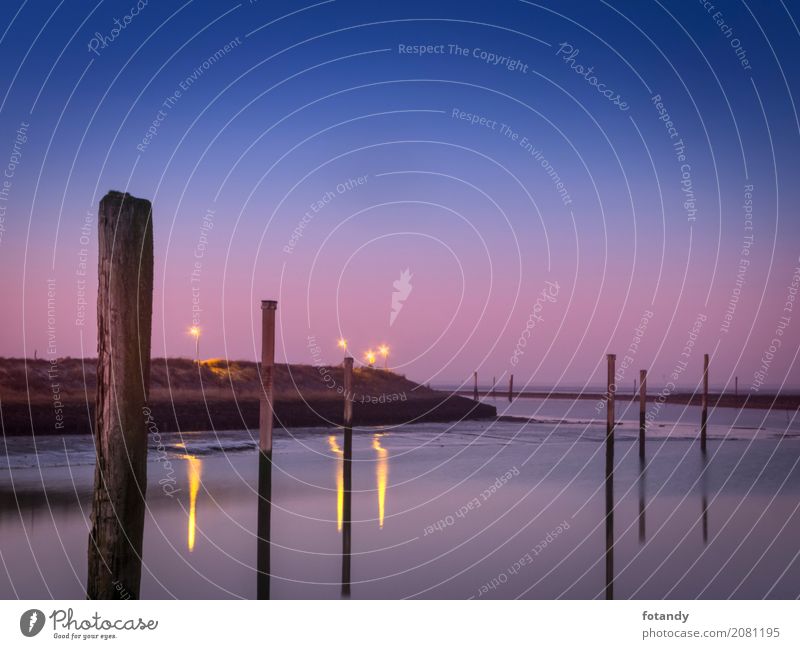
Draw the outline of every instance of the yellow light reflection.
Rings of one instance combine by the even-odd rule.
[[[386,490],[388,475],[388,451],[381,446],[380,439],[381,435],[375,433],[372,445],[377,454],[376,475],[378,502],[378,510],[379,526],[382,530],[384,523]]]
[[[344,476],[343,467],[344,456],[343,451],[338,444],[335,435],[330,435],[328,439],[330,450],[335,454],[339,456],[339,460],[337,463],[336,475],[337,497],[337,530],[342,531],[344,498],[344,483],[343,478]]]
[[[189,486],[190,502],[187,543],[189,551],[192,552],[195,546],[196,524],[196,510],[197,496],[200,486],[202,467],[202,461],[198,458],[186,455]]]

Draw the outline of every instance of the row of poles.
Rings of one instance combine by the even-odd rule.
[[[259,461],[257,531],[257,599],[270,599],[270,573],[272,477],[273,425],[274,416],[273,391],[275,338],[275,326],[277,301],[265,300],[261,302],[262,314],[262,351],[261,366],[262,392],[259,422]],[[342,524],[342,574],[341,591],[344,596],[350,596],[351,572],[352,505],[352,472],[353,438],[352,430],[353,408],[352,398],[354,358],[345,355],[343,366],[343,386],[344,394],[343,427],[344,438],[343,451],[343,501]]]
[[[613,444],[613,431],[615,424],[616,373],[615,368],[616,354],[607,354],[608,371],[606,396],[607,414],[607,439]],[[645,458],[647,384],[647,370],[641,368],[640,373],[638,391],[640,411],[639,416],[639,456]],[[704,353],[703,383],[701,401],[701,413],[700,444],[702,452],[706,452],[707,446],[708,397],[709,355]],[[473,374],[473,399],[479,402],[478,374],[476,370]],[[513,402],[513,387],[514,375],[510,373],[507,397],[509,402]],[[490,395],[495,396],[496,379],[493,377]]]
[[[96,461],[88,555],[87,597],[94,599],[139,598],[140,592],[143,534],[146,505],[148,433],[158,429],[147,407],[149,391],[154,266],[152,208],[149,201],[112,190],[100,201],[98,217],[98,353],[94,435]],[[274,405],[273,398],[276,300],[262,300],[262,352],[261,375],[263,387],[259,418],[259,502],[257,518],[257,594],[259,598],[269,598],[270,552],[270,524]],[[352,402],[353,358],[344,358],[344,476],[342,594],[350,594],[352,458]],[[615,380],[615,355],[608,354],[606,469],[607,506],[614,503],[612,487]],[[700,447],[705,453],[708,398],[708,354],[704,358]],[[640,386],[640,454],[643,458],[645,438],[646,371],[642,370]],[[607,516],[607,540],[613,538],[613,506]],[[613,549],[609,543],[607,550],[607,568],[613,572]],[[513,375],[510,376],[508,398],[513,399]],[[477,371],[473,396],[478,400]],[[609,581],[607,595],[614,594]]]

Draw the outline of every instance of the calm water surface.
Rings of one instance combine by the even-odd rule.
[[[535,416],[541,423],[485,422],[416,425],[354,431],[351,597],[357,598],[604,598],[607,583],[604,427],[593,419],[594,403],[518,400],[507,414]],[[800,431],[791,413],[723,410],[713,413],[708,455],[700,455],[693,409],[680,407],[652,429],[645,463],[638,459],[636,426],[618,405],[621,423],[617,433],[613,482],[613,585],[615,598],[795,598],[800,596]],[[162,448],[151,448],[142,592],[145,598],[252,598],[256,596],[257,453],[248,431],[164,435]],[[0,598],[83,598],[93,465],[91,439],[83,437],[50,437],[31,440],[7,439],[0,467]],[[336,598],[341,592],[343,491],[341,430],[316,428],[282,432],[275,442],[271,517],[271,596],[275,598]]]

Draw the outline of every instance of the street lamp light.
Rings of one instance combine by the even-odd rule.
[[[369,366],[370,367],[374,367],[375,361],[376,361],[376,357],[375,352],[371,349],[366,352],[365,353],[365,358]]]
[[[384,344],[379,347],[378,351],[384,359],[384,369],[388,371],[388,363],[389,347]]]
[[[195,360],[199,365],[199,346],[200,330],[199,326],[193,326],[189,329],[189,333],[194,336],[196,345],[195,354]]]
[[[347,340],[343,338],[340,338],[337,343],[337,346],[343,350],[344,356],[346,359],[347,355]]]

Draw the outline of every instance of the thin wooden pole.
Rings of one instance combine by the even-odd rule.
[[[496,378],[494,375],[492,378],[492,382],[491,395],[494,399],[495,396],[496,382]]]
[[[735,379],[735,398],[738,405],[738,376],[736,376]]]
[[[92,599],[139,598],[140,592],[142,551],[147,477],[147,431],[154,426],[146,406],[149,391],[153,284],[153,241],[152,208],[149,201],[132,197],[126,193],[111,191],[100,201],[98,218],[99,278],[97,303],[98,345],[95,434],[96,462],[88,555],[87,596]]]
[[[514,375],[510,374],[509,382],[508,399],[509,402],[512,402],[513,396],[513,383]]]
[[[262,356],[260,368],[262,387],[259,422],[259,495],[257,525],[257,599],[270,599],[271,511],[271,488],[274,412],[273,401],[275,335],[275,320],[277,301],[265,300],[261,302],[262,314]]]
[[[707,418],[708,420],[708,383],[709,355],[704,353],[703,386],[701,424],[701,451],[706,452]]]
[[[640,370],[639,391],[639,450],[639,454],[640,458],[644,459],[645,455],[646,420],[647,369]]]
[[[350,596],[351,578],[351,548],[352,526],[352,454],[353,450],[352,429],[352,420],[353,404],[352,400],[353,368],[353,357],[345,357],[344,362],[344,397],[345,395],[343,422],[344,445],[343,454],[343,511],[342,562],[342,582],[341,591],[344,596]]]
[[[607,354],[608,365],[607,380],[607,426],[606,449],[605,493],[606,515],[606,550],[605,554],[606,574],[606,599],[613,600],[614,558],[613,554],[614,536],[614,526],[613,517],[614,511],[613,484],[614,450],[615,402],[616,385],[615,380],[615,354]]]
[[[478,386],[478,375],[476,370],[473,374],[474,386],[473,393],[473,397],[475,401],[479,401]]]
[[[607,378],[607,438],[613,443],[613,433],[615,422],[615,395],[616,391],[615,376],[615,354],[607,354],[608,369]]]

